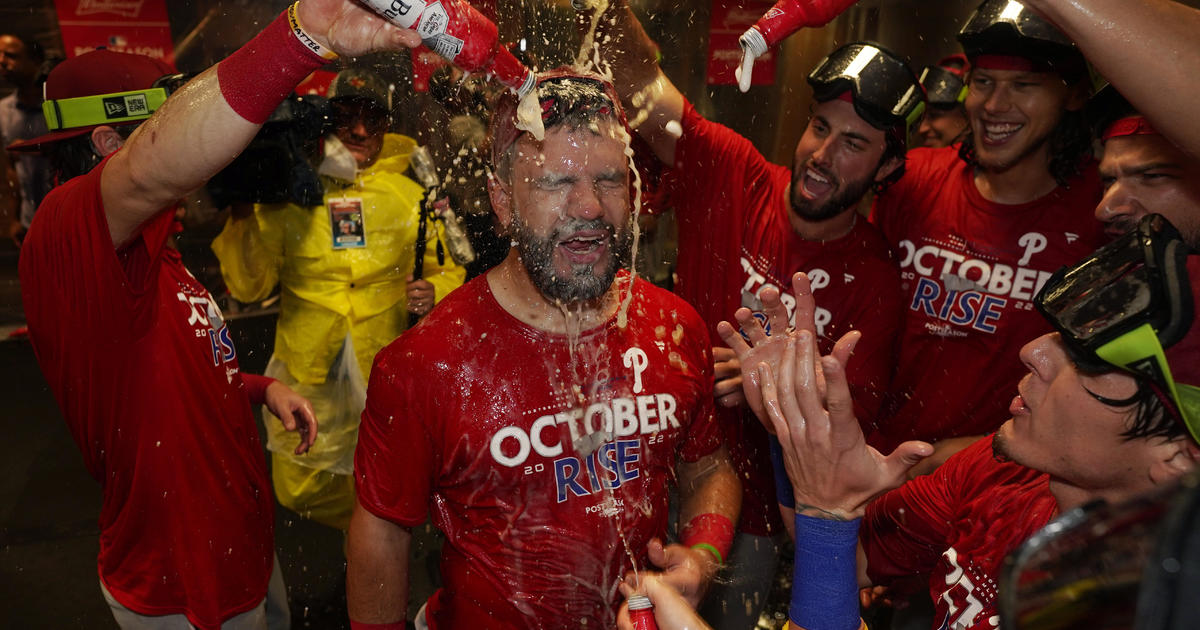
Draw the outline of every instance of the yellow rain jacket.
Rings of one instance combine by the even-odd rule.
[[[230,220],[212,245],[231,295],[242,302],[255,302],[266,298],[278,282],[282,292],[274,353],[298,382],[315,385],[323,383],[349,332],[361,372],[366,381],[375,354],[407,327],[406,277],[413,272],[419,208],[425,190],[403,174],[417,142],[406,136],[388,133],[377,161],[359,173],[353,185],[324,176],[325,199],[348,197],[361,198],[366,247],[334,250],[331,217],[326,207],[303,207],[292,204],[257,205],[252,219]],[[443,264],[438,263],[436,240],[444,238],[439,221],[428,222],[424,276],[435,288],[437,302],[465,281],[465,270],[446,255]]]

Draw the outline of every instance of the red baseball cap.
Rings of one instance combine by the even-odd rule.
[[[158,79],[174,72],[168,65],[157,59],[142,55],[116,52],[105,49],[98,49],[61,62],[50,72],[44,87],[45,102],[42,108],[54,107],[53,101],[150,89]],[[43,144],[59,141],[79,136],[103,125],[115,126],[138,123],[153,112],[134,118],[123,116],[120,120],[62,128],[41,136],[12,143],[7,148],[13,151],[38,151]]]

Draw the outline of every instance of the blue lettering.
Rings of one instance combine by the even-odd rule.
[[[910,306],[910,310],[919,310],[919,306],[924,309],[925,314],[931,317],[936,316],[936,309],[933,305],[933,301],[940,295],[941,287],[934,281],[923,277],[919,279],[917,288],[914,294],[913,302]]]
[[[576,479],[581,468],[579,460],[573,456],[559,459],[554,462],[558,503],[566,501],[568,488],[574,496],[585,496],[591,493],[582,487]]]
[[[590,486],[593,490],[597,488],[601,488],[602,486],[596,470],[596,458],[591,456],[587,456],[584,461],[585,461],[588,477],[590,482]]]
[[[978,317],[973,325],[973,327],[984,332],[990,333],[994,333],[996,329],[995,323],[1000,317],[1002,313],[1001,310],[1008,301],[1004,298],[989,295],[983,300]]]
[[[597,450],[596,458],[603,470],[612,474],[607,474],[600,477],[601,482],[600,487],[603,489],[616,489],[620,487],[622,480],[616,462],[611,458],[616,448],[615,444],[607,443]]]
[[[982,296],[979,292],[975,291],[964,292],[959,298],[956,311],[952,311],[951,317],[947,320],[956,325],[969,325],[975,317],[976,313],[975,308]],[[955,315],[954,312],[961,312],[961,315]]]
[[[640,471],[635,467],[631,469],[630,466],[635,466],[640,459],[639,450],[640,444],[640,440],[619,440],[616,446],[616,470],[619,484],[640,477]]]
[[[213,365],[216,366],[220,364],[221,357],[222,353],[220,343],[217,337],[217,332],[209,327],[208,332],[213,359]]]
[[[236,355],[234,346],[227,325],[223,325],[218,333],[218,337],[222,351],[222,362],[228,362],[234,359]]]
[[[947,295],[947,296],[939,313],[938,318],[945,320],[947,318],[955,304],[955,300],[958,295],[958,292],[954,290],[950,290]]]

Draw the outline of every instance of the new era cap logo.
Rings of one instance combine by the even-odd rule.
[[[103,103],[106,119],[116,119],[149,114],[150,112],[145,94],[137,94],[104,98]]]

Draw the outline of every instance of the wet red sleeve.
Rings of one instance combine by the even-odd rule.
[[[393,343],[378,354],[371,372],[355,455],[355,484],[359,502],[374,515],[407,527],[417,526],[425,521],[434,476],[437,469],[432,436],[426,424],[432,416],[426,397],[419,394],[411,378],[406,378],[416,364],[409,354],[402,351],[400,343]]]

